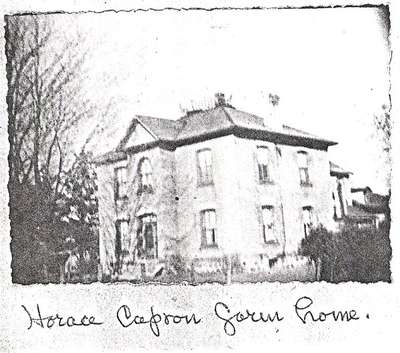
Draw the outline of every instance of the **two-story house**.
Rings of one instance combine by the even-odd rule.
[[[333,216],[336,222],[336,230],[340,230],[344,225],[355,225],[361,228],[373,227],[378,228],[385,220],[389,218],[389,196],[380,195],[372,192],[369,187],[359,188],[352,188],[350,179],[352,172],[346,170],[334,163],[330,161],[330,171],[332,187],[333,211]]]
[[[334,227],[329,160],[327,154],[328,147],[336,143],[284,125],[269,124],[268,120],[236,109],[225,101],[223,94],[217,94],[215,107],[205,110],[192,111],[176,121],[166,119],[141,116],[134,117],[124,136],[118,137],[113,150],[97,158],[98,190],[100,229],[100,261],[103,274],[108,275],[117,270],[120,274],[138,271],[149,273],[158,270],[170,255],[178,254],[188,260],[215,258],[231,255],[247,258],[252,256],[271,259],[283,254],[295,254],[302,239],[314,224],[322,224],[329,228]]]
[[[352,172],[346,170],[334,163],[330,161],[330,172],[332,187],[333,213],[333,217],[337,223],[338,228],[343,225],[345,220],[349,213],[349,208],[352,202],[351,197],[350,177]]]

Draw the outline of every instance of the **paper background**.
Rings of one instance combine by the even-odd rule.
[[[399,157],[396,153],[399,148],[399,93],[400,73],[399,44],[400,24],[394,20],[400,18],[399,5],[394,2],[390,7],[391,19],[391,46],[393,52],[391,74],[392,115],[395,125],[393,136],[392,223],[391,238],[393,251],[392,268],[393,284],[365,284],[349,283],[337,285],[322,283],[307,284],[297,283],[282,284],[274,283],[223,286],[219,285],[185,286],[138,286],[125,284],[111,285],[104,284],[80,285],[43,285],[25,286],[12,284],[10,272],[11,256],[9,246],[8,196],[7,191],[8,170],[7,157],[8,151],[6,97],[7,88],[4,49],[0,55],[2,72],[0,90],[0,153],[1,246],[0,267],[0,348],[0,352],[39,351],[64,351],[109,352],[168,349],[172,350],[195,349],[255,349],[272,351],[283,347],[288,350],[303,348],[315,350],[360,349],[395,349],[400,321],[400,305],[399,286],[400,270],[398,253],[399,245],[399,226],[398,207],[400,190],[397,186]],[[316,1],[293,1],[289,3],[281,1],[258,2],[254,1],[162,1],[84,1],[4,1],[0,6],[1,14],[32,11],[78,11],[143,8],[182,7],[242,7],[263,6],[270,7],[318,5],[328,6],[328,2]],[[194,313],[203,319],[202,324],[195,326],[160,327],[160,337],[155,337],[147,326],[122,328],[116,318],[116,311],[121,304],[127,304],[139,314],[148,315],[152,304],[157,311],[180,313]],[[237,324],[237,334],[233,337],[226,336],[223,330],[223,323],[212,315],[216,301],[222,301],[237,310],[251,309],[255,311],[273,312],[277,309],[286,319],[278,324]],[[86,312],[105,322],[103,326],[43,329],[37,327],[27,330],[28,320],[20,304],[32,308],[39,303],[43,312],[47,313],[82,316]],[[336,323],[328,322],[303,325],[295,315],[293,306],[297,299],[305,295],[313,298],[316,310],[356,309],[362,319],[348,323]],[[2,25],[0,39],[0,47],[4,48],[4,29]],[[350,1],[335,1],[335,5],[348,5]],[[350,4],[363,4],[353,0]],[[381,4],[375,0],[367,3]],[[371,319],[365,318],[368,312]]]

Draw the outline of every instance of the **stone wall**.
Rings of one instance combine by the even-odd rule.
[[[116,224],[117,220],[129,220],[129,233],[131,237],[131,254],[134,250],[137,231],[137,217],[147,214],[155,214],[157,219],[158,258],[164,258],[176,233],[176,197],[174,176],[175,172],[174,153],[157,148],[153,148],[136,154],[130,154],[126,160],[113,163],[98,165],[97,170],[99,185],[98,191],[100,230],[99,234],[100,260],[101,269],[104,274],[109,274],[112,269],[112,263],[116,262],[115,252]],[[153,171],[153,189],[151,193],[138,194],[138,164],[142,158],[149,158]],[[114,169],[121,166],[127,166],[127,198],[122,200],[115,200],[114,193]]]
[[[130,223],[129,229],[132,245],[136,238],[135,217],[153,212],[157,217],[158,254],[160,259],[164,259],[167,255],[177,253],[188,259],[201,258],[221,258],[228,254],[240,254],[244,256],[256,256],[263,255],[267,259],[275,258],[284,252],[291,254],[296,253],[300,242],[304,235],[302,213],[302,208],[306,206],[312,207],[315,224],[321,223],[327,227],[333,227],[333,213],[332,182],[330,178],[329,163],[326,151],[290,146],[278,146],[269,142],[239,138],[231,135],[179,147],[174,151],[155,148],[129,155],[126,160],[113,163],[99,165],[97,169],[99,183],[100,243],[100,256],[101,268],[104,273],[110,273],[111,264],[115,261],[115,222],[119,219],[128,219]],[[200,212],[207,209],[215,209],[217,218],[217,240],[218,248],[201,248]],[[209,147],[212,153],[213,167],[213,184],[205,186],[199,186],[197,178],[197,151]],[[137,192],[137,173],[139,161],[146,156],[152,164],[154,189],[152,193],[139,196]],[[128,194],[126,200],[114,201],[114,169],[125,164],[128,169]],[[270,150],[271,166],[270,171],[272,176],[270,182],[260,184],[259,180],[256,153],[258,146],[266,147]],[[274,226],[277,242],[265,244],[262,235],[262,206],[272,206],[274,210]],[[298,151],[308,152],[310,185],[304,186],[300,184],[297,156]]]
[[[186,238],[186,251],[193,257],[203,257],[237,253],[248,254],[262,253],[274,258],[284,250],[289,253],[295,253],[303,236],[302,207],[312,206],[315,224],[319,223],[332,228],[332,209],[333,209],[327,152],[318,150],[288,146],[276,146],[271,143],[227,136],[179,148],[175,151],[177,172],[177,190],[180,200],[178,206],[178,235]],[[215,209],[217,214],[217,227],[218,249],[200,249],[200,211],[209,208]],[[214,177],[214,185],[199,187],[197,183],[196,151],[204,148],[210,148],[212,152]],[[262,236],[262,226],[261,209],[262,205],[274,207],[275,221],[275,230],[278,241],[276,244],[264,244]],[[256,151],[258,146],[268,147],[270,151],[272,170],[272,182],[259,184]],[[300,150],[309,153],[309,164],[310,186],[301,186],[297,161],[297,154]],[[190,185],[181,188],[185,182]]]

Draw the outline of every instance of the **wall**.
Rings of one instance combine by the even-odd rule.
[[[282,189],[286,235],[286,251],[289,253],[296,252],[301,241],[304,236],[302,213],[302,207],[311,206],[313,210],[313,221],[314,225],[321,224],[330,229],[334,227],[332,193],[330,179],[330,170],[328,156],[326,151],[290,146],[281,146],[281,167],[280,180]],[[304,151],[308,153],[309,159],[309,175],[311,186],[304,186],[300,185],[297,157],[297,151]]]
[[[238,214],[241,232],[246,235],[243,246],[248,253],[265,252],[270,258],[284,250],[288,253],[296,252],[303,236],[302,219],[302,207],[310,205],[313,209],[316,223],[321,223],[327,226],[332,226],[332,211],[331,193],[329,181],[329,164],[326,151],[322,151],[299,147],[276,145],[262,141],[235,138],[235,157],[236,165],[241,167],[235,168],[237,191],[240,198],[236,204],[236,213]],[[261,205],[272,205],[275,210],[275,230],[280,245],[263,244],[262,236]],[[257,163],[255,155],[257,146],[264,146],[269,148],[272,161],[272,183],[260,184],[258,180],[258,174]],[[297,154],[300,150],[308,153],[310,162],[309,167],[309,175],[312,186],[301,186],[299,176],[297,160]]]
[[[231,234],[240,226],[235,212],[236,208],[232,207],[237,201],[235,186],[235,156],[232,152],[234,144],[234,136],[226,136],[202,142],[177,148],[175,152],[176,168],[177,194],[179,198],[177,213],[178,235],[183,241],[181,249],[184,255],[197,256],[219,256],[223,253],[222,249],[227,248],[232,240]],[[212,248],[200,250],[201,241],[200,212],[206,209],[215,209],[216,213],[218,249]],[[197,173],[197,151],[204,148],[210,148],[212,152],[213,166],[213,185],[198,186]]]
[[[349,177],[343,177],[331,176],[330,178],[332,194],[333,192],[335,199],[331,198],[336,208],[336,215],[339,220],[348,214],[348,206],[352,206],[352,198],[350,186],[350,181]],[[341,185],[344,211],[344,214],[342,214],[339,198],[339,191],[338,193],[339,184]]]
[[[234,213],[238,219],[239,229],[235,235],[234,252],[241,252],[245,255],[260,254],[266,254],[270,257],[274,257],[283,252],[284,236],[281,203],[280,173],[274,143],[238,138],[234,137],[234,149],[231,153],[235,156],[235,165],[234,169],[236,201],[233,205],[235,208]],[[274,229],[278,242],[275,244],[265,244],[263,239],[262,220],[262,215],[261,210],[262,206],[274,206]],[[269,151],[271,164],[270,163],[271,183],[260,183],[257,160],[257,146],[267,147]]]
[[[302,217],[302,206],[312,206],[316,224],[321,223],[328,227],[333,227],[331,189],[329,178],[329,164],[326,151],[322,151],[288,146],[276,146],[272,143],[239,138],[232,136],[226,136],[178,148],[175,153],[176,159],[178,193],[180,200],[178,204],[178,235],[185,239],[183,245],[187,254],[200,257],[239,253],[244,257],[262,253],[270,258],[279,255],[284,250],[288,253],[295,253],[303,236]],[[200,249],[201,234],[200,225],[200,211],[213,207],[217,213],[218,249]],[[214,184],[210,186],[197,187],[197,177],[196,152],[204,147],[212,150],[214,174]],[[257,146],[264,146],[270,148],[272,167],[272,183],[260,184],[258,180],[258,171],[256,159]],[[262,226],[261,209],[262,205],[272,205],[275,210],[275,230],[278,244],[265,244],[262,237]],[[297,158],[298,150],[306,151],[310,158],[309,173],[312,186],[300,186]]]
[[[240,254],[244,258],[262,254],[268,258],[276,257],[284,251],[288,253],[295,253],[303,236],[302,206],[312,206],[315,224],[321,223],[330,228],[334,227],[333,216],[332,183],[330,179],[327,152],[290,146],[275,146],[273,143],[239,138],[231,135],[180,147],[173,152],[157,148],[129,155],[126,161],[98,166],[99,186],[100,237],[100,255],[102,268],[106,272],[110,262],[115,261],[113,254],[115,247],[115,221],[122,218],[135,219],[135,217],[146,213],[153,213],[157,215],[159,258],[163,258],[168,254],[178,252],[191,258],[198,257],[218,257],[228,254]],[[144,157],[150,158],[153,169],[154,193],[139,200],[134,184],[138,163]],[[217,238],[218,248],[201,248],[200,212],[206,209],[215,209],[217,216]],[[212,152],[213,166],[213,185],[199,186],[197,178],[197,151],[204,148],[210,148]],[[114,168],[124,163],[128,165],[128,180],[133,183],[128,188],[128,200],[115,205],[113,184]],[[275,211],[275,231],[278,242],[274,244],[265,244],[262,237],[262,222],[261,209],[262,205],[272,205]],[[257,146],[269,147],[271,159],[272,183],[259,184],[256,154]],[[309,171],[311,186],[301,186],[296,155],[299,150],[307,152],[310,160]],[[135,237],[134,222],[130,221],[130,233]]]
[[[116,207],[114,197],[114,185],[113,181],[114,175],[114,167],[126,165],[126,161],[122,161],[114,164],[105,164],[97,166],[96,170],[98,181],[98,189],[97,193],[99,212],[99,250],[101,274],[110,274],[111,270],[111,263],[116,262],[115,253],[115,223],[117,216]]]
[[[135,244],[137,225],[135,221],[139,216],[153,212],[157,217],[158,258],[162,260],[166,256],[171,240],[176,235],[176,213],[175,186],[174,177],[175,173],[173,152],[168,151],[157,148],[153,148],[139,153],[128,155],[127,160],[98,166],[97,171],[99,182],[98,196],[99,200],[100,242],[100,256],[101,268],[104,273],[109,273],[111,263],[115,261],[115,224],[118,219],[129,219],[129,233],[131,237],[131,253]],[[139,162],[144,157],[149,158],[153,171],[153,193],[145,193],[138,195],[137,190],[138,182],[137,171]],[[127,173],[128,186],[127,191],[127,200],[114,200],[114,169],[125,164],[128,168]]]

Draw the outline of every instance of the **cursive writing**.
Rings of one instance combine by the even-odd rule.
[[[121,305],[117,310],[116,314],[118,321],[123,328],[127,328],[133,325],[143,325],[149,327],[154,336],[159,337],[162,325],[167,326],[172,326],[181,325],[192,326],[200,324],[202,319],[197,316],[193,313],[178,314],[174,313],[156,312],[153,306],[151,306],[148,315],[141,315],[136,313],[127,305]],[[284,320],[284,316],[278,311],[254,311],[249,309],[239,310],[234,310],[225,303],[220,301],[214,304],[214,311],[215,317],[223,323],[223,329],[226,335],[233,336],[236,334],[238,326],[243,322],[258,324],[271,323],[277,323]],[[329,321],[336,322],[347,322],[359,320],[360,316],[355,309],[347,310],[330,310],[322,311],[318,310],[313,306],[314,302],[308,295],[298,298],[294,305],[294,311],[298,319],[304,324]],[[61,315],[57,313],[49,315],[44,315],[41,310],[40,306],[36,303],[36,308],[31,311],[26,306],[21,305],[29,320],[27,329],[30,330],[34,324],[42,328],[50,329],[54,327],[73,327],[75,326],[84,327],[104,324],[91,315],[85,315],[77,317],[70,315]],[[369,313],[365,316],[369,320]]]
[[[122,305],[117,311],[117,318],[120,324],[125,328],[131,326],[132,324],[139,325],[144,324],[148,324],[152,332],[156,337],[160,337],[160,333],[159,324],[161,323],[166,325],[173,324],[178,324],[183,323],[188,325],[192,323],[192,324],[196,325],[200,323],[202,319],[197,319],[194,313],[187,315],[168,314],[164,313],[160,314],[154,312],[153,306],[151,306],[150,311],[150,316],[147,320],[144,316],[136,315],[132,315],[130,308],[126,305]]]
[[[27,308],[23,305],[21,305],[24,310],[27,314],[29,319],[29,325],[27,329],[31,329],[34,323],[42,328],[46,328],[50,329],[55,326],[62,327],[85,326],[96,325],[100,325],[104,323],[100,322],[97,322],[94,316],[90,316],[84,315],[78,320],[71,316],[64,317],[59,315],[58,313],[44,317],[41,312],[38,304],[36,305],[37,313],[37,317],[34,317]]]
[[[285,318],[276,311],[275,310],[274,314],[259,312],[257,313],[253,311],[246,309],[244,313],[239,311],[232,314],[230,308],[225,303],[221,302],[216,302],[214,309],[215,315],[224,322],[224,332],[229,336],[234,336],[236,332],[235,322],[240,323],[246,320],[248,320],[255,323],[260,321],[264,323],[277,321],[281,321]]]
[[[347,322],[360,319],[359,318],[356,310],[342,311],[333,310],[328,312],[324,312],[314,313],[310,310],[306,310],[312,307],[313,301],[310,297],[305,296],[300,298],[296,301],[295,308],[295,312],[297,316],[303,324],[307,324],[307,320],[314,322],[323,322],[329,319],[336,321],[347,321]]]

